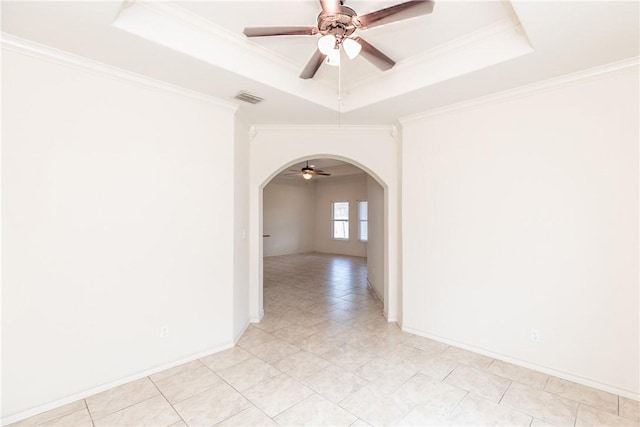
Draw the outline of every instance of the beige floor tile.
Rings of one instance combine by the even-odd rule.
[[[228,385],[223,383],[213,388],[200,393],[174,405],[175,409],[189,426],[211,426],[244,410],[251,406],[247,399]]]
[[[478,369],[484,369],[488,367],[493,360],[492,358],[456,347],[450,345],[442,354],[443,356],[459,363],[468,365]]]
[[[465,390],[446,384],[438,380],[423,374],[418,373],[400,387],[397,391],[398,394],[418,405],[427,406],[442,413],[448,413],[464,398],[467,393]]]
[[[338,403],[352,393],[365,386],[369,382],[349,371],[336,365],[330,365],[315,374],[305,378],[302,382],[313,390],[335,403]]]
[[[330,401],[317,394],[314,394],[304,400],[296,404],[279,415],[274,419],[280,426],[348,426],[357,421],[357,417],[354,416]]]
[[[451,373],[458,365],[455,361],[446,358],[440,355],[428,353],[417,349],[412,349],[412,351],[407,351],[403,359],[403,361],[417,371],[438,379],[443,379]]]
[[[280,370],[288,374],[294,378],[300,380],[314,374],[329,365],[328,361],[305,351],[299,351],[281,360],[273,366]]]
[[[255,426],[266,427],[277,426],[278,424],[257,408],[252,405],[250,407],[237,414],[218,423],[217,426],[231,427],[234,426],[244,427]]]
[[[293,345],[278,339],[277,339],[253,348],[250,350],[252,354],[267,363],[271,364],[299,351],[299,348]]]
[[[162,380],[156,382],[156,385],[171,404],[174,404],[201,392],[218,385],[223,382],[219,376],[212,372],[208,367],[202,365],[199,367],[185,371]]]
[[[314,334],[314,335],[295,341],[294,344],[301,349],[313,354],[321,355],[332,350],[339,346],[345,344],[342,341],[332,336],[327,336],[323,334]]]
[[[530,427],[557,427],[552,424],[548,422],[535,418],[533,418],[533,420],[531,424],[530,423]]]
[[[439,412],[432,407],[428,406],[417,406],[402,419],[397,425],[402,426],[433,427],[437,427],[452,426],[447,416]]]
[[[355,318],[357,318],[357,314],[349,311],[338,308],[332,306],[330,311],[326,312],[325,315],[331,320],[345,323],[349,322]]]
[[[623,397],[619,397],[619,415],[623,417],[638,421],[640,418],[640,402],[627,398]]]
[[[267,332],[273,332],[279,329],[293,325],[290,321],[283,317],[278,315],[266,314],[263,318],[259,323],[254,324],[254,327],[263,330]]]
[[[479,396],[498,403],[511,383],[510,380],[469,366],[459,365],[448,377],[444,378],[444,382],[451,385],[468,391]]]
[[[230,349],[222,351],[200,359],[201,362],[216,372],[235,365],[253,357],[249,352],[237,346]]]
[[[186,423],[182,420],[175,422],[168,427],[188,427]]]
[[[41,425],[43,426],[50,427],[92,427],[93,423],[90,415],[87,409],[85,408],[78,411],[70,413],[56,419],[47,422]]]
[[[548,378],[548,375],[522,367],[498,360],[494,360],[487,369],[487,371],[500,376],[531,387],[539,389],[543,389]]]
[[[292,320],[295,325],[299,325],[305,327],[311,328],[316,326],[322,323],[328,319],[328,317],[324,315],[311,313],[306,307],[302,314],[293,318]]]
[[[311,326],[306,326],[299,324],[295,324],[290,326],[280,329],[274,332],[275,336],[289,343],[293,343],[307,337],[312,335],[318,332],[319,328]]]
[[[116,412],[108,416],[96,419],[94,421],[96,427],[121,426],[168,426],[179,421],[180,418],[173,408],[162,395],[159,395]]]
[[[268,342],[276,339],[275,336],[261,330],[252,326],[250,326],[244,333],[238,342],[237,345],[241,347],[246,350],[259,346]]]
[[[278,370],[272,366],[256,358],[252,358],[228,368],[218,372],[221,377],[239,391],[243,391],[259,383],[280,374]]]
[[[404,344],[394,344],[382,349],[378,352],[378,356],[387,360],[394,362],[404,361],[408,358],[410,358],[412,354],[420,351],[412,347],[408,346]]]
[[[365,364],[374,358],[374,355],[348,344],[347,344],[334,348],[334,349],[322,355],[323,358],[346,369],[354,370]]]
[[[449,419],[453,425],[468,426],[529,426],[532,420],[532,417],[480,397],[469,394],[465,398],[454,410]]]
[[[442,353],[449,347],[447,344],[442,343],[423,337],[413,335],[404,342],[405,345],[416,348],[425,352],[437,354]]]
[[[153,382],[156,382],[170,377],[177,374],[181,374],[192,369],[196,369],[204,365],[198,360],[195,360],[190,362],[176,366],[172,368],[154,374],[149,377]]]
[[[53,409],[33,416],[9,425],[6,427],[29,426],[37,426],[69,414],[80,411],[86,408],[85,400],[79,400]]]
[[[252,403],[264,412],[270,417],[274,417],[293,405],[311,395],[314,392],[291,377],[282,373],[259,384],[247,390],[244,394]]]
[[[372,425],[392,425],[397,423],[409,413],[414,407],[413,403],[396,394],[388,393],[378,386],[373,384],[370,384],[360,389],[343,400],[339,405],[351,413],[363,420]]]
[[[391,393],[416,374],[416,371],[402,362],[391,362],[381,358],[377,358],[372,360],[356,370],[355,373],[361,377],[378,385]]]
[[[569,381],[555,377],[550,377],[545,387],[545,391],[594,407],[602,409],[617,415],[618,411],[618,396]]]
[[[110,414],[116,411],[140,402],[156,395],[160,393],[148,377],[147,377],[122,385],[86,398],[87,406],[93,418],[96,419]]]
[[[559,426],[565,426],[574,424],[578,407],[578,403],[544,391],[536,389],[517,383],[512,383],[499,404],[510,407],[544,421]]]
[[[366,427],[371,425],[361,419],[357,419],[355,422],[350,425],[350,427]]]
[[[578,410],[575,426],[605,426],[609,427],[638,426],[638,422],[612,414],[606,411],[581,404]]]

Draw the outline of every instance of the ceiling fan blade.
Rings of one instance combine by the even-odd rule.
[[[245,36],[250,37],[278,36],[297,35],[314,35],[318,33],[318,27],[287,26],[289,27],[246,27],[243,32]]]
[[[360,37],[352,38],[362,46],[361,55],[367,60],[380,69],[384,71],[391,69],[395,64],[395,62],[373,46],[366,41]]]
[[[331,14],[336,14],[340,12],[341,10],[341,5],[339,0],[320,0],[320,4],[324,13]]]
[[[315,175],[326,176],[331,176],[331,173],[323,172],[318,172],[316,171]]]
[[[326,57],[319,49],[317,49],[306,65],[299,77],[303,79],[309,79],[314,76]]]
[[[297,173],[286,173],[282,175],[284,176],[290,176],[301,175],[301,173],[299,172],[295,172]]]
[[[419,16],[432,13],[435,3],[431,0],[419,0],[417,1],[410,1],[396,5],[360,16],[355,20],[356,24],[359,28],[369,28]]]

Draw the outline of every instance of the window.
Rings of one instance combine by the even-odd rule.
[[[349,240],[349,202],[332,202],[333,220],[333,238],[339,240]]]
[[[358,217],[359,225],[358,232],[359,240],[363,242],[368,242],[368,201],[358,201]]]

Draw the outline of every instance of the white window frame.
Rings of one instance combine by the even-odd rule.
[[[358,208],[357,212],[358,216],[358,238],[360,242],[367,243],[368,241],[368,201],[358,201]],[[366,216],[363,220],[362,215],[361,208],[362,204],[365,204],[366,208],[365,213],[366,211]],[[363,222],[366,230],[366,236],[367,237],[363,238],[363,232],[362,234],[363,226]]]
[[[349,241],[349,226],[350,206],[349,201],[338,201],[331,203],[331,207],[332,215],[331,213],[332,223],[332,229],[331,227],[332,236],[331,236],[333,240],[344,241]],[[335,217],[335,212],[336,204],[342,204],[345,203],[347,207],[347,219],[341,219],[343,218],[337,219]],[[336,237],[336,222],[346,223],[346,238]]]

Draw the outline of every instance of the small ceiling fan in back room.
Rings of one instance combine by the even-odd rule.
[[[319,169],[315,169],[315,165],[309,165],[309,161],[306,161],[306,165],[303,166],[300,170],[292,169],[283,175],[286,176],[293,176],[298,175],[302,176],[305,180],[309,180],[314,176],[329,176],[332,174]]]
[[[316,26],[251,27],[244,28],[244,34],[248,37],[284,36],[314,36],[318,34],[322,36],[318,41],[318,47],[306,65],[299,77],[303,79],[311,79],[325,60],[330,65],[339,66],[341,47],[350,59],[357,57],[361,52],[364,58],[383,71],[390,69],[395,65],[394,61],[362,38],[358,36],[352,36],[355,32],[431,13],[434,7],[434,1],[428,0],[408,1],[360,16],[351,8],[344,5],[344,1],[334,0],[320,0],[321,12],[318,16]]]

